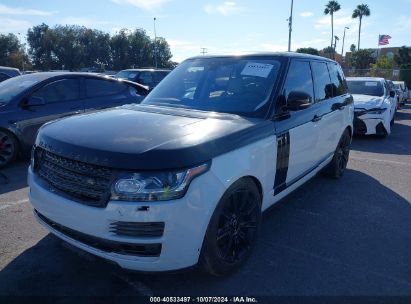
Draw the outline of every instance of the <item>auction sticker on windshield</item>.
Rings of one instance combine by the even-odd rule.
[[[367,82],[366,81],[365,86],[375,87],[378,86],[378,83],[376,82]]]
[[[267,78],[271,71],[273,67],[273,65],[269,64],[257,63],[253,62],[249,62],[244,68],[242,72],[241,71],[241,75],[246,76],[255,76],[260,77]]]

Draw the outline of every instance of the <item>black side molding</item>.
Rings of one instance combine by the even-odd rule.
[[[286,189],[286,180],[288,169],[289,164],[290,144],[290,136],[289,132],[288,132],[281,135],[277,136],[277,159],[276,172],[274,186],[274,196]]]

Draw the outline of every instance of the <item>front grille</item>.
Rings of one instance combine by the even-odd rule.
[[[34,153],[35,164],[34,171],[51,189],[68,198],[80,203],[96,207],[106,207],[110,193],[110,188],[112,177],[112,173],[110,169],[100,166],[90,164],[66,158],[37,147]]]
[[[52,228],[69,237],[70,238],[92,247],[103,251],[109,253],[115,253],[120,254],[147,257],[160,257],[162,245],[157,243],[153,244],[137,244],[120,242],[108,240],[88,235],[77,231],[59,224],[49,219],[35,210],[36,215],[45,223]]]
[[[160,237],[163,235],[165,223],[163,222],[121,222],[117,221],[110,224],[110,232],[111,232],[117,235],[137,237]]]

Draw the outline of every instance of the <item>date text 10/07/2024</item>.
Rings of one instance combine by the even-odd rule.
[[[150,297],[150,303],[258,303],[257,299],[253,297],[247,297],[237,296],[235,297]]]

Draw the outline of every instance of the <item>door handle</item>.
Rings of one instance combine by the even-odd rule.
[[[322,116],[315,115],[312,120],[312,122],[317,122],[321,120],[322,118]]]

